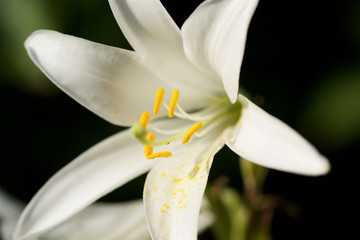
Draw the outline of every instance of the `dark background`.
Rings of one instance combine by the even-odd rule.
[[[332,169],[328,175],[321,177],[305,177],[271,170],[264,191],[280,195],[299,206],[302,211],[295,217],[291,217],[281,210],[276,211],[272,230],[274,239],[354,239],[358,232],[355,224],[359,222],[358,201],[358,170],[360,137],[360,1],[351,0],[337,1],[316,0],[312,1],[262,0],[259,4],[250,26],[240,80],[241,87],[251,94],[256,103],[297,130],[318,148],[331,161]],[[23,46],[23,42],[32,31],[43,28],[52,29],[98,42],[120,47],[130,48],[118,28],[106,1],[87,0],[1,0],[0,5],[0,124],[1,128],[0,149],[0,186],[16,197],[27,202],[51,175],[82,152],[101,140],[121,130],[121,128],[108,123],[89,112],[52,85],[30,61]],[[218,155],[211,170],[210,183],[220,176],[229,176],[229,186],[241,189],[241,180],[237,165],[237,157],[225,148]],[[201,1],[176,1],[164,0],[163,3],[171,15],[180,26]],[[144,176],[102,199],[108,201],[126,200],[141,197]],[[209,239],[209,233],[205,233],[204,239]]]

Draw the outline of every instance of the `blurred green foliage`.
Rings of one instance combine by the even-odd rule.
[[[47,7],[46,0],[2,0],[0,3],[0,37],[1,41],[0,50],[2,51],[0,62],[1,79],[0,84],[15,85],[26,90],[33,91],[40,93],[45,93],[48,91],[52,91],[51,86],[52,86],[34,66],[27,57],[23,47],[24,39],[37,29],[42,28],[56,29],[60,25],[61,27],[61,20],[52,14]]]
[[[300,116],[300,124],[306,135],[311,137],[315,143],[322,146],[333,150],[337,150],[351,144],[355,141],[359,140],[360,134],[360,65],[352,68],[341,69],[335,72],[331,72],[325,80],[321,82],[317,88],[313,90],[311,96],[308,100],[307,107]]]

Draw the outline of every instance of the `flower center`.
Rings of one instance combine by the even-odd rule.
[[[225,126],[235,122],[241,111],[231,111],[235,107],[239,107],[239,104],[230,104],[226,98],[222,98],[218,99],[202,109],[188,114],[180,105],[178,101],[180,94],[178,88],[173,91],[169,105],[167,105],[163,99],[166,91],[162,88],[159,88],[156,93],[155,98],[153,112],[156,115],[159,111],[162,104],[167,109],[169,118],[173,118],[175,116],[178,118],[188,120],[194,123],[188,125],[184,130],[184,127],[168,130],[161,129],[150,123],[150,112],[143,112],[140,118],[140,121],[134,124],[131,129],[134,135],[144,146],[144,154],[147,159],[152,159],[162,157],[168,157],[172,156],[172,152],[166,151],[154,152],[154,147],[167,145],[172,142],[181,138],[182,138],[182,144],[188,143],[193,136],[202,137],[212,130],[221,126]],[[170,135],[170,137],[161,140],[155,141],[155,134],[147,131],[148,126],[155,132],[165,135]],[[226,115],[229,117],[224,117]]]

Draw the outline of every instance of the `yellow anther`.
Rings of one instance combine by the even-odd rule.
[[[156,115],[159,111],[161,104],[162,103],[165,92],[165,90],[163,88],[159,88],[156,93],[155,98],[153,113]]]
[[[144,149],[144,153],[146,157],[151,156],[149,155],[153,154],[153,147],[151,146],[146,146],[145,144]],[[153,142],[155,139],[155,135],[153,133],[149,133],[146,137],[147,140]]]
[[[155,135],[153,133],[149,133],[146,137],[147,140],[153,142],[155,139]]]
[[[179,90],[177,89],[175,89],[172,94],[169,106],[168,113],[168,115],[171,119],[174,115],[175,108],[179,98]]]
[[[150,113],[148,112],[143,112],[140,119],[139,123],[145,130],[147,126],[147,125],[149,122],[150,117]]]
[[[153,147],[151,146],[144,146],[144,153],[147,159],[152,159],[162,157],[168,157],[172,156],[172,153],[167,151],[160,152],[154,153],[153,152]],[[147,140],[151,142],[153,142],[155,139],[155,135],[153,133],[149,133],[146,137]]]
[[[182,141],[182,144],[184,144],[188,142],[193,135],[194,134],[198,131],[200,130],[203,125],[202,122],[198,122],[196,123],[190,127],[190,128],[185,135]]]
[[[148,159],[148,155],[149,157],[152,153],[153,155],[153,147],[149,146],[144,146],[144,154]]]
[[[152,159],[162,157],[171,157],[172,155],[172,153],[167,151],[164,151],[160,152],[154,153],[145,157],[147,157],[147,159]]]

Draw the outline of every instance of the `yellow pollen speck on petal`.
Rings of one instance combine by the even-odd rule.
[[[162,101],[163,103],[163,99],[165,92],[166,91],[162,88],[159,88],[156,93],[155,98],[154,106],[153,111],[154,114],[156,115],[159,111]]]
[[[150,113],[148,112],[143,112],[140,119],[139,123],[145,130],[147,126],[147,125],[149,122],[150,117]]]
[[[202,122],[198,122],[196,123],[192,126],[190,128],[185,135],[182,141],[182,144],[184,144],[188,142],[193,135],[194,134],[198,131],[200,130],[203,125]]]
[[[174,182],[179,182],[183,180],[183,179],[174,178],[173,181]]]
[[[171,119],[174,115],[175,108],[179,98],[179,90],[177,89],[175,89],[172,94],[169,106],[168,113],[168,115]]]
[[[160,152],[154,153],[145,157],[148,159],[153,159],[161,157],[166,157],[164,158],[171,157],[172,155],[172,153],[167,151],[164,151]]]

